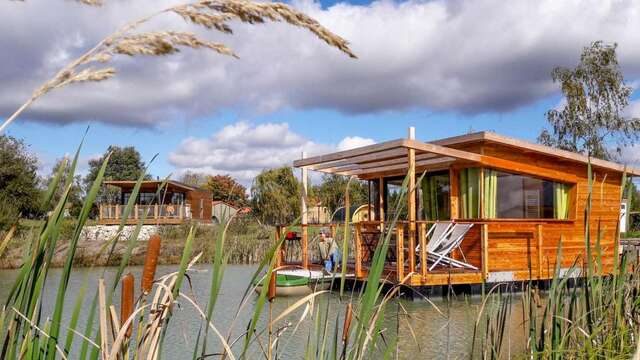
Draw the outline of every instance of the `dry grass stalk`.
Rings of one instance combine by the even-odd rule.
[[[141,281],[141,289],[143,294],[147,295],[151,291],[154,279],[161,247],[161,239],[159,235],[155,234],[150,237],[148,241],[147,251],[144,263],[143,271]]]
[[[348,303],[346,309],[345,316],[343,326],[343,332],[342,339],[344,344],[348,343],[349,334],[352,320],[353,312],[352,303]]]
[[[176,14],[192,24],[229,34],[233,31],[227,22],[235,20],[250,24],[256,24],[268,22],[283,22],[309,30],[328,45],[335,47],[352,58],[356,57],[349,47],[347,41],[333,33],[308,16],[283,3],[256,2],[245,0],[200,0],[170,7],[127,24],[119,29],[62,69],[51,79],[34,91],[30,98],[0,125],[0,133],[35,101],[53,90],[76,83],[104,81],[116,75],[115,68],[105,65],[116,55],[136,56],[140,55],[159,56],[172,54],[178,52],[180,48],[208,49],[220,54],[237,57],[230,48],[223,44],[207,41],[190,32],[164,31],[155,31],[138,33],[134,32],[143,24],[160,15],[167,14]],[[88,5],[101,5],[101,0],[77,0]]]

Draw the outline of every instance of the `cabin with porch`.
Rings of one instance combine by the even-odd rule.
[[[203,223],[212,223],[212,196],[210,191],[201,189],[179,182],[170,180],[166,182],[165,188],[160,189],[164,181],[156,180],[142,181],[142,184],[134,208],[126,219],[126,224],[136,224],[144,218],[143,225],[156,225],[179,224],[195,221]],[[116,187],[120,190],[116,201],[99,204],[99,216],[98,223],[102,225],[116,225],[121,223],[124,211],[137,181],[125,181],[111,180],[104,182],[104,186]]]
[[[301,169],[304,192],[307,188],[308,170],[350,176],[368,182],[370,212],[368,221],[353,223],[353,255],[349,259],[349,270],[358,279],[366,279],[373,254],[384,233],[392,233],[385,265],[385,279],[413,286],[490,283],[549,279],[553,277],[559,244],[562,243],[560,270],[563,275],[575,264],[581,269],[585,259],[585,211],[590,201],[591,208],[588,220],[590,243],[594,250],[599,237],[604,274],[610,273],[617,254],[623,173],[628,177],[640,175],[640,171],[623,165],[516,139],[491,132],[479,132],[428,142],[415,140],[415,129],[410,128],[408,137],[330,154],[300,159],[294,162],[294,167]],[[305,268],[317,266],[309,261],[308,227],[324,225],[309,225],[306,216],[305,196],[301,196],[302,226],[300,239],[301,255],[296,264]],[[408,192],[404,202],[397,202],[404,188]],[[592,190],[589,200],[589,166],[591,166]],[[401,187],[406,177],[406,187]]]

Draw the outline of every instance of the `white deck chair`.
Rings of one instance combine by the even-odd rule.
[[[453,223],[449,221],[443,222],[437,221],[431,227],[426,234],[427,244],[426,248],[428,253],[434,252],[442,242],[447,238],[451,231],[453,227]],[[415,249],[415,253],[416,255],[420,253],[420,244],[418,244]]]
[[[437,247],[428,253],[428,259],[434,262],[429,268],[430,272],[438,263],[443,262],[459,268],[468,268],[478,270],[478,268],[465,262],[453,259],[448,256],[455,248],[460,249],[461,253],[460,245],[465,236],[473,225],[474,224],[455,224],[449,232],[448,237],[439,243]]]

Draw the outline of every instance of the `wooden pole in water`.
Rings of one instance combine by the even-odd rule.
[[[307,197],[308,183],[308,170],[306,167],[302,167],[301,170],[302,185],[301,208],[301,222],[302,234],[301,238],[302,258],[302,267],[307,270],[308,267],[308,230],[307,226],[308,222]],[[302,152],[302,159],[306,158],[306,152]]]
[[[416,244],[415,240],[416,234],[416,212],[415,171],[416,173],[415,164],[415,149],[410,148],[408,151],[408,172],[409,180],[408,185],[409,189],[408,196],[408,210],[409,224],[408,243],[409,249],[408,253],[409,259],[409,272],[411,273],[415,272],[415,250]],[[411,140],[415,140],[415,127],[410,127],[408,131],[408,138]]]

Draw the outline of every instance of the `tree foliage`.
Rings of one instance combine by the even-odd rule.
[[[623,110],[628,104],[633,89],[625,84],[616,55],[616,44],[611,45],[598,41],[583,49],[579,64],[573,69],[558,67],[552,71],[553,82],[559,83],[566,102],[562,109],[550,109],[546,114],[551,130],[544,129],[538,139],[543,144],[566,150],[588,154],[597,158],[610,159],[619,154],[624,146],[632,145],[639,137],[640,119],[624,117]],[[612,152],[611,147],[616,147]]]
[[[322,177],[322,182],[313,188],[313,195],[325,206],[329,209],[330,213],[332,213],[337,209],[345,205],[345,197],[346,189],[349,178],[345,176],[330,174],[324,174]],[[367,184],[361,181],[353,180],[349,187],[349,197],[351,206],[356,206],[364,204],[368,202],[368,191]]]
[[[295,177],[291,168],[287,167],[276,168],[278,169],[265,170],[258,175],[254,180],[251,190],[252,197],[251,202],[254,211],[258,217],[263,223],[275,225],[278,224],[288,224],[298,218],[300,213],[300,193],[301,185]]]
[[[9,222],[15,221],[19,215],[26,216],[35,215],[41,211],[41,193],[38,186],[39,180],[37,173],[37,159],[33,154],[29,152],[23,141],[9,136],[2,135],[0,138],[0,205],[0,212],[2,212],[0,228],[7,226]]]
[[[188,171],[180,176],[179,181],[185,184],[196,187],[200,188],[204,187],[207,181],[207,176],[206,174]]]
[[[245,205],[247,200],[246,188],[229,175],[216,175],[212,176],[208,176],[204,185],[204,188],[212,192],[212,200],[221,200],[237,206]]]
[[[68,196],[67,203],[67,209],[70,215],[75,217],[80,213],[83,203],[83,199],[84,193],[82,185],[82,177],[79,175],[75,175]],[[50,175],[45,180],[47,184],[47,188],[50,185],[61,166],[65,163],[64,158],[62,158],[57,160]],[[65,191],[65,181],[60,181],[56,189],[55,189],[53,201],[54,204],[58,202]],[[62,178],[65,179],[68,177],[71,170],[71,164],[68,160],[62,174]]]
[[[85,187],[89,187],[95,179],[106,156],[111,152],[111,156],[106,168],[104,180],[137,180],[141,174],[145,172],[145,163],[142,161],[140,153],[132,146],[122,147],[111,145],[100,158],[89,161],[89,171],[84,180]],[[109,201],[115,201],[118,192],[117,189],[102,189],[98,197],[100,202]],[[151,175],[147,175],[146,178],[149,179]]]

